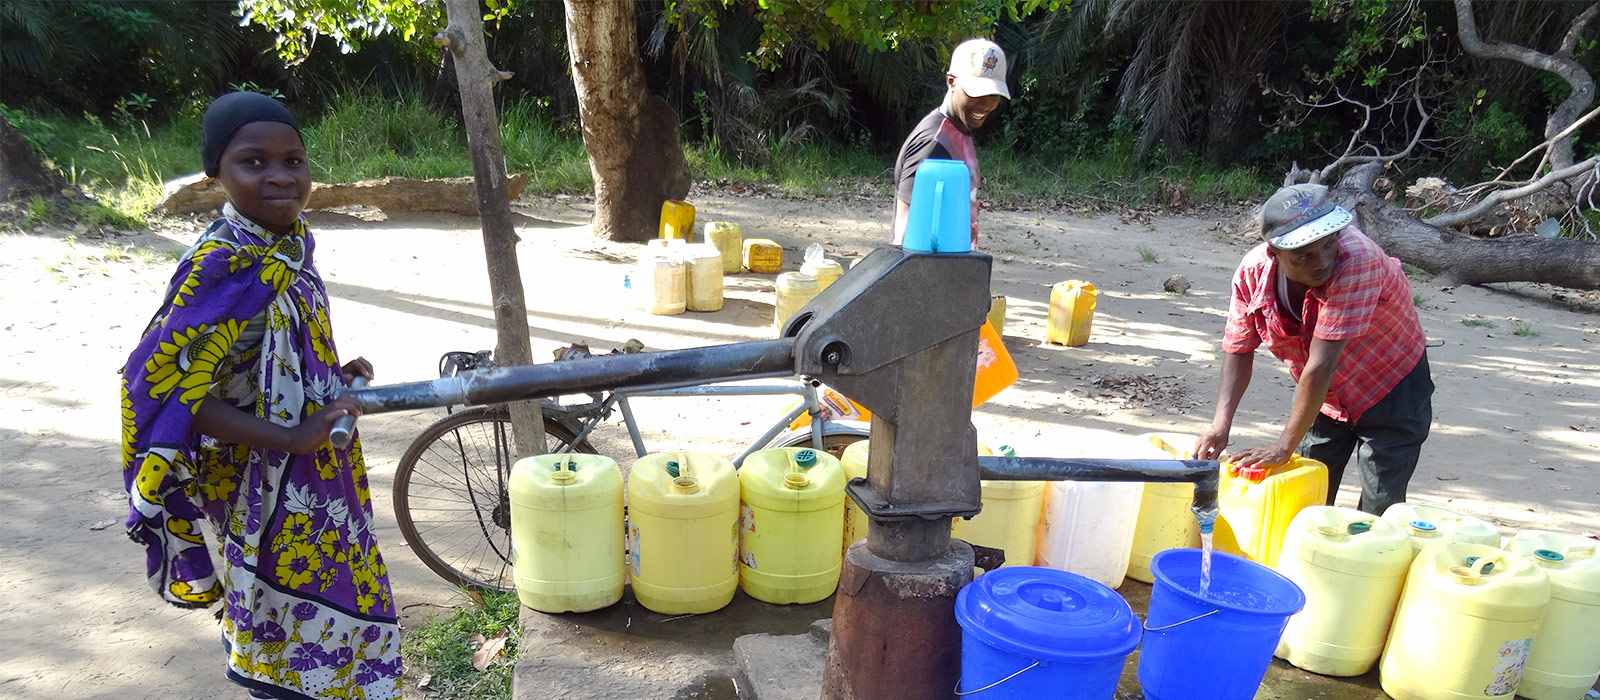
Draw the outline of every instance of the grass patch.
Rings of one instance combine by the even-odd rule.
[[[1492,321],[1484,319],[1464,319],[1461,320],[1462,325],[1473,328],[1495,328],[1496,324]]]
[[[1413,301],[1415,307],[1423,307],[1430,298],[1419,293],[1413,292]]]
[[[392,176],[418,178],[452,177],[471,174],[464,133],[457,118],[434,110],[417,93],[394,98],[386,97],[373,90],[353,89],[338,94],[327,113],[302,125],[313,180],[319,182],[346,182]]]
[[[402,651],[409,673],[419,678],[428,677],[427,696],[457,700],[503,700],[509,698],[512,672],[519,652],[520,630],[518,623],[519,604],[516,594],[487,592],[482,595],[482,605],[465,593],[470,602],[453,610],[450,615],[437,617],[426,624],[406,631]],[[503,654],[492,662],[485,671],[479,672],[472,665],[474,635],[492,638],[503,629],[508,631]]]
[[[1406,263],[1402,263],[1402,269],[1409,280],[1416,281],[1426,281],[1432,277],[1431,273],[1417,266]]]
[[[1258,201],[1273,190],[1255,169],[1235,167],[1221,170],[1195,157],[1157,165],[1134,158],[1128,148],[1111,148],[1091,157],[1065,158],[994,143],[981,148],[985,205],[997,208],[1043,205],[1070,205],[1086,217],[1109,208],[1172,204],[1174,186],[1183,191],[1178,205]],[[390,176],[429,178],[471,175],[470,160],[459,114],[436,108],[418,92],[393,96],[359,85],[340,92],[321,115],[298,113],[310,157],[314,181],[346,182]],[[24,124],[52,166],[104,205],[105,212],[66,212],[63,216],[129,223],[142,221],[159,201],[164,181],[200,170],[198,119],[181,117],[165,124],[104,122],[90,115],[28,114],[8,109],[8,120]],[[773,188],[787,196],[893,196],[891,173],[899,143],[837,143],[814,141],[786,148],[765,167],[743,164],[715,143],[685,145],[685,155],[694,179]],[[507,103],[499,113],[503,151],[509,171],[529,174],[528,195],[592,192],[592,176],[577,122],[553,114],[544,100],[521,100]]]
[[[1512,331],[1514,335],[1525,337],[1536,337],[1542,335],[1542,332],[1534,328],[1530,323],[1523,321],[1514,321],[1512,325]]]
[[[1155,263],[1160,261],[1160,255],[1154,250],[1148,247],[1141,246],[1136,249],[1140,257],[1141,261],[1149,263]]]

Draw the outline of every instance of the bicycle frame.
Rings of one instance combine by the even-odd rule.
[[[820,406],[813,380],[803,378],[799,381],[776,384],[719,386],[714,384],[658,385],[615,391],[605,397],[591,416],[582,421],[582,428],[572,443],[582,443],[597,425],[608,415],[613,404],[619,409],[637,456],[642,457],[649,454],[629,402],[630,398],[683,397],[760,396],[795,395],[802,397],[802,402],[779,418],[765,433],[754,441],[732,461],[736,467],[741,466],[744,459],[754,452],[766,446],[800,415],[809,413],[812,418],[810,427],[813,445],[822,446],[827,420]]]

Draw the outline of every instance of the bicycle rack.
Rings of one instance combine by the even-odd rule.
[[[1216,508],[1218,462],[1206,460],[1141,460],[978,457],[970,410],[979,332],[989,306],[990,257],[979,253],[931,254],[884,247],[865,257],[791,318],[779,339],[464,372],[456,377],[350,391],[370,413],[464,404],[487,404],[640,386],[794,375],[815,376],[872,411],[868,476],[848,484],[849,495],[871,519],[868,536],[848,549],[837,594],[822,695],[824,699],[952,698],[959,671],[960,631],[953,614],[956,592],[972,579],[973,547],[950,537],[950,518],[975,516],[980,510],[980,479],[1196,482],[1194,506],[1197,512]]]

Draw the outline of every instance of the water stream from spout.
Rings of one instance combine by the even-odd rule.
[[[1210,584],[1213,546],[1213,531],[1215,522],[1218,516],[1218,508],[1214,507],[1207,508],[1191,508],[1199,524],[1202,553],[1199,595],[1204,598],[1209,591]]]

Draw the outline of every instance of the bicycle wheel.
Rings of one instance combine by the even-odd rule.
[[[843,452],[849,445],[859,441],[868,439],[866,435],[852,434],[825,434],[823,438],[823,450],[836,457],[842,457]],[[811,434],[807,433],[797,433],[793,438],[781,441],[771,447],[786,447],[813,448]]]
[[[464,586],[505,591],[512,590],[514,581],[511,563],[509,481],[513,448],[508,412],[499,407],[471,409],[450,415],[429,426],[407,449],[396,470],[393,491],[395,515],[405,541],[428,568],[445,579]],[[587,441],[573,445],[573,433],[556,422],[545,419],[546,452],[554,452],[571,444],[574,452],[595,453]]]

